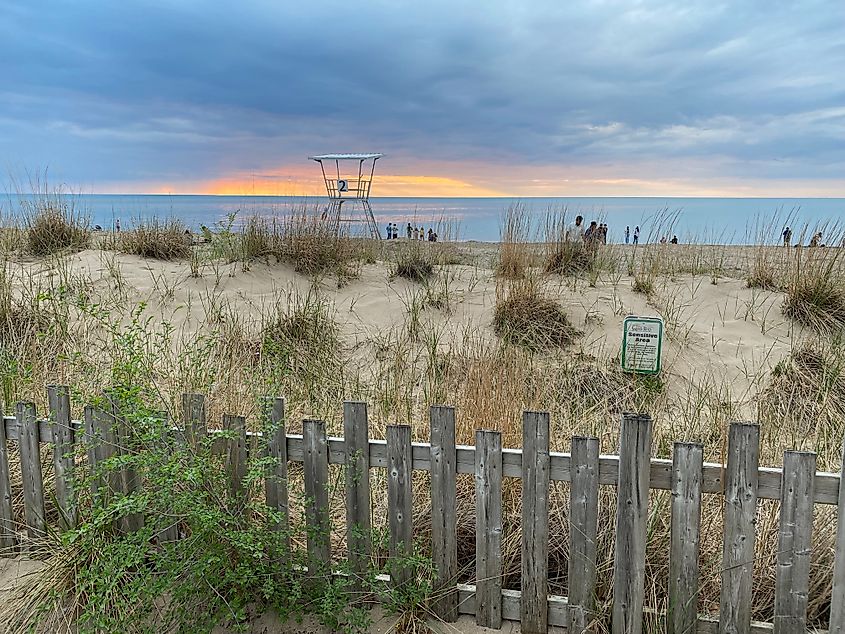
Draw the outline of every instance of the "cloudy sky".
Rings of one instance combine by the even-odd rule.
[[[87,192],[319,194],[319,170],[306,157],[320,152],[379,151],[387,155],[380,163],[374,195],[630,195],[845,196],[845,1],[737,0],[733,2],[490,0],[486,2],[374,0],[351,2],[286,0],[121,2],[0,0],[0,168],[14,174],[48,169],[50,177]]]

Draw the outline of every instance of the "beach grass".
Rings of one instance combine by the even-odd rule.
[[[472,444],[477,427],[501,430],[506,448],[521,444],[521,412],[528,408],[551,412],[553,451],[567,451],[573,434],[598,436],[603,454],[617,451],[619,418],[623,411],[649,412],[654,418],[654,455],[669,458],[675,439],[704,442],[706,460],[722,462],[728,422],[749,418],[762,423],[761,465],[779,466],[785,448],[817,450],[820,469],[836,471],[841,464],[845,350],[840,294],[845,277],[839,247],[781,247],[768,240],[742,248],[702,243],[660,245],[672,222],[637,246],[601,245],[582,268],[562,238],[564,213],[551,214],[543,245],[532,244],[527,214],[516,205],[505,212],[501,244],[490,247],[424,243],[381,245],[331,231],[308,209],[286,220],[250,220],[230,233],[212,232],[207,245],[187,248],[203,254],[198,277],[188,256],[153,256],[156,241],[186,245],[180,226],[148,228],[136,250],[62,248],[40,257],[4,250],[0,264],[0,383],[5,411],[19,400],[32,400],[45,412],[45,384],[70,384],[76,415],[107,386],[129,386],[143,412],[165,411],[179,421],[182,392],[206,393],[210,426],[219,428],[223,413],[245,414],[252,430],[258,430],[263,395],[287,397],[288,433],[300,433],[302,418],[322,417],[330,435],[342,434],[342,403],[346,398],[370,403],[370,437],[383,439],[386,424],[409,423],[415,442],[429,440],[428,407],[445,402],[457,406],[457,443]],[[168,582],[111,602],[80,592],[87,571],[104,571],[128,553],[161,556],[133,548],[99,525],[94,542],[51,540],[48,562],[20,594],[0,607],[0,619],[40,631],[56,631],[96,605],[115,623],[183,586]],[[210,531],[167,562],[194,575],[209,563],[203,552],[219,555],[213,574],[226,579],[224,598],[233,606],[262,590],[239,564],[266,535],[238,527],[243,541],[210,532],[236,530],[222,514],[223,485],[198,479],[204,520],[185,507],[173,512],[183,523]],[[659,378],[633,377],[619,370],[619,325],[626,314],[662,314],[669,334],[665,371]],[[645,600],[649,609],[665,611],[665,583],[669,566],[668,492],[651,492]],[[753,614],[755,620],[772,620],[778,532],[776,503],[764,502],[758,513]],[[717,495],[704,497],[699,612],[718,612],[722,547],[722,502]],[[816,507],[809,623],[824,628],[829,608],[829,581],[835,526],[833,508]],[[567,594],[569,499],[565,482],[550,487],[550,590]],[[505,587],[520,587],[520,482],[506,478],[503,493]],[[474,482],[461,475],[457,494],[459,558],[464,580],[472,580],[474,558]],[[603,488],[600,502],[599,571],[612,570],[615,489]],[[344,550],[345,520],[342,471],[331,467],[332,542],[340,564]],[[424,545],[430,534],[427,480],[415,474],[414,532]],[[386,483],[372,478],[375,532],[385,534]],[[256,464],[248,517],[262,519],[261,464]],[[291,508],[300,510],[306,502],[299,468],[290,465]],[[211,458],[179,473],[186,462],[160,462],[178,474],[218,473]],[[398,274],[402,261],[412,270],[420,261],[432,271],[421,278]],[[599,605],[607,605],[612,588],[604,572],[596,592]],[[89,500],[81,508],[85,527],[102,520]],[[130,588],[144,588],[136,569],[120,568]],[[461,259],[447,266],[438,254],[460,250]],[[374,560],[384,563],[388,545],[377,540]],[[227,616],[242,626],[249,618],[235,609]],[[349,596],[343,588],[336,590],[331,608]],[[23,522],[22,498],[14,499],[17,522]],[[204,267],[227,267],[214,276],[201,273]],[[148,457],[163,460],[150,440]],[[48,501],[48,517],[57,518],[54,502]]]

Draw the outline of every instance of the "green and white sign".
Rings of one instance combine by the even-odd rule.
[[[623,323],[622,362],[622,370],[629,372],[654,375],[659,374],[661,367],[662,348],[664,327],[663,320],[659,317],[650,317],[628,316]]]

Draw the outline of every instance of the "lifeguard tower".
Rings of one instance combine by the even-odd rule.
[[[375,162],[384,155],[380,153],[362,153],[360,154],[328,154],[308,157],[320,164],[325,183],[329,201],[323,218],[333,225],[336,231],[340,228],[341,223],[365,223],[366,228],[363,233],[379,239],[381,236],[368,199],[374,174]]]

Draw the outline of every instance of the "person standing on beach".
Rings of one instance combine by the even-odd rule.
[[[420,241],[424,241],[425,237],[425,231],[424,226],[420,226],[419,231],[419,239]]]
[[[640,230],[639,226],[635,226],[635,228],[633,236],[633,245],[637,245],[639,240]]]
[[[395,223],[393,223],[392,233],[392,237],[394,240],[399,238],[398,237],[398,225]]]
[[[408,222],[406,228],[407,238],[409,241],[412,237],[412,226],[410,222]]]
[[[419,231],[417,227],[413,227],[413,240],[418,240],[418,233]]]
[[[790,228],[787,226],[784,230],[782,234],[783,240],[783,246],[789,246],[791,239],[792,232]]]
[[[625,243],[627,245],[629,244],[630,234],[630,228],[631,227],[627,226],[626,227],[624,235]]]
[[[386,237],[388,240],[391,239],[392,231],[392,227],[391,223],[387,223],[386,228]]]
[[[569,226],[566,230],[565,239],[568,242],[582,242],[584,238],[583,216],[579,215],[576,216],[574,224]]]
[[[115,221],[115,229],[118,234],[121,230],[121,225],[120,220],[118,217]]]

